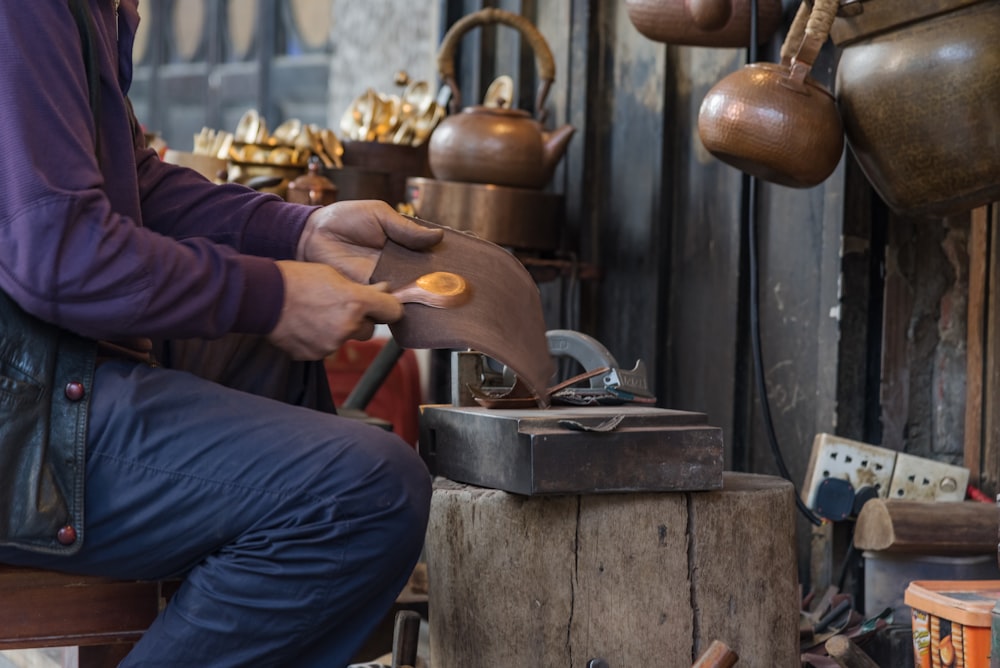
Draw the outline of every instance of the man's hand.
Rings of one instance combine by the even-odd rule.
[[[431,229],[417,224],[398,213],[385,202],[378,200],[348,200],[320,208],[310,215],[299,241],[297,252],[297,260],[327,264],[349,278],[360,283],[368,283],[387,239],[414,250],[428,249],[440,241],[444,233],[439,229]]]
[[[387,291],[386,284],[366,285],[349,280],[326,264],[289,261],[278,261],[278,265],[285,282],[285,300],[278,323],[268,337],[271,342],[298,360],[319,360],[334,352],[348,339],[366,340],[372,336],[375,324],[394,322],[403,316],[403,305]]]

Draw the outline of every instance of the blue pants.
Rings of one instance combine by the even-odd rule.
[[[184,372],[113,359],[99,366],[93,390],[88,442],[84,544],[72,557],[52,557],[0,547],[0,561],[124,579],[184,578],[182,586],[121,666],[262,667],[344,667],[389,609],[413,569],[423,543],[431,492],[430,476],[416,452],[395,435],[360,422],[232,389]]]

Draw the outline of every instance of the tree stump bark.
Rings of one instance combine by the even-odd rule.
[[[468,666],[531,666],[578,668],[599,657],[611,667],[650,666],[688,668],[717,639],[739,655],[741,667],[798,666],[798,585],[794,533],[794,492],[791,483],[771,476],[726,473],[722,491],[526,497],[437,479],[426,546],[429,583],[430,649],[433,668],[464,668]]]
[[[945,502],[876,498],[865,503],[857,518],[853,539],[856,548],[866,550],[927,555],[968,555],[991,554],[997,549],[1000,512],[995,504],[971,501]]]

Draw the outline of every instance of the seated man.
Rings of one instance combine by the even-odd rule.
[[[369,338],[375,325],[402,318],[402,305],[383,286],[367,284],[387,238],[419,251],[437,244],[441,233],[412,223],[381,202],[344,202],[322,208],[294,205],[235,184],[215,185],[189,170],[164,163],[143,142],[125,95],[131,82],[131,48],[139,19],[136,0],[0,3],[0,39],[5,55],[0,77],[0,428],[0,562],[134,580],[182,577],[184,583],[122,665],[203,667],[344,666],[392,604],[411,572],[422,546],[430,499],[430,476],[413,449],[391,433],[335,416],[320,361],[347,340]]]

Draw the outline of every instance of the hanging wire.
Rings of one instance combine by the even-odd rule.
[[[757,205],[756,201],[757,181],[753,175],[745,174],[743,178],[746,233],[748,242],[751,344],[754,366],[755,384],[759,400],[762,419],[773,458],[781,476],[793,483],[796,505],[798,509],[808,521],[818,526],[824,521],[805,505],[786,465],[777,438],[770,407],[764,370],[760,330],[759,273],[757,239]],[[758,0],[750,0],[750,44],[748,48],[748,64],[758,61]]]

